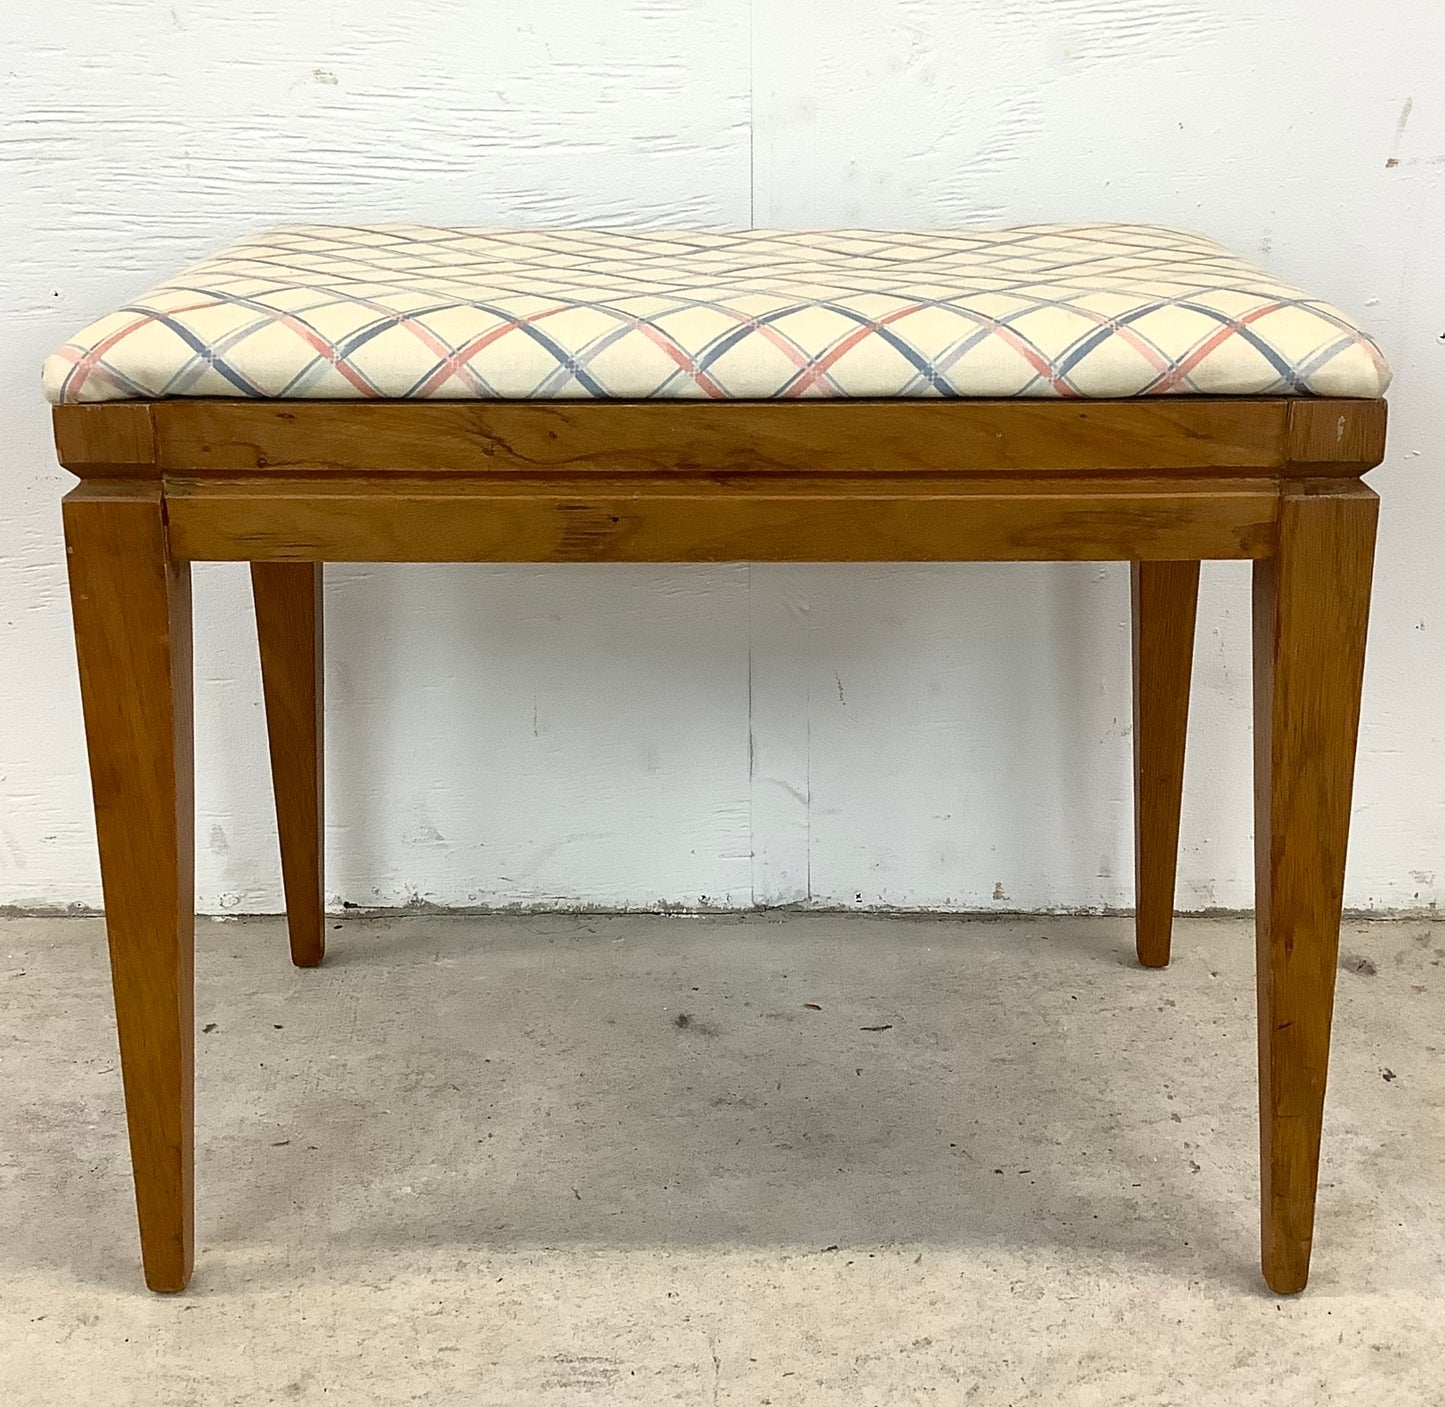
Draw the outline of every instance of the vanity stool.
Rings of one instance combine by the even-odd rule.
[[[255,236],[191,268],[88,327],[45,362],[59,461],[82,481],[64,499],[64,522],[145,1277],[153,1290],[181,1291],[193,1265],[193,851],[190,563],[251,562],[293,961],[311,967],[322,959],[322,562],[587,562],[1099,560],[1132,563],[1138,958],[1158,968],[1169,956],[1187,702],[1200,560],[1252,559],[1262,1245],[1264,1279],[1278,1293],[1303,1289],[1309,1261],[1377,505],[1361,478],[1383,455],[1389,373],[1375,344],[1342,313],[1191,233],[1137,225],[1040,226],[995,230],[722,233],[295,225]]]

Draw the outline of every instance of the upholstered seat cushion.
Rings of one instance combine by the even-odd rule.
[[[1390,374],[1375,343],[1339,310],[1286,285],[1203,236],[1148,225],[1040,225],[992,230],[701,233],[583,229],[501,230],[392,226],[292,226],[257,235],[212,257],[93,323],[46,361],[45,392],[56,403],[184,396],[283,398],[461,398],[1132,397],[1164,394],[1310,394],[1374,397],[1385,391]]]

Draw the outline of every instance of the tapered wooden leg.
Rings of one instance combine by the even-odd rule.
[[[1136,949],[1141,964],[1161,968],[1169,962],[1175,888],[1186,732],[1200,565],[1197,561],[1134,562],[1131,573],[1133,669],[1133,732],[1135,799]]]
[[[189,566],[170,562],[159,488],[153,485],[85,483],[66,496],[64,514],[74,624],[97,825],[102,882],[145,1277],[153,1290],[180,1291],[188,1283],[193,1261],[193,891],[192,688]]]
[[[1254,580],[1254,644],[1258,1007],[1262,1184],[1262,1262],[1265,1281],[1279,1294],[1303,1290],[1309,1268],[1362,674],[1378,503],[1373,491],[1354,481],[1300,485],[1283,496],[1276,558],[1256,563]]]
[[[252,574],[292,962],[303,968],[321,964],[325,948],[323,881],[324,852],[322,567],[314,563],[253,562]]]

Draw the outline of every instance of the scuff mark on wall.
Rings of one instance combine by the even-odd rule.
[[[1402,149],[1404,136],[1413,108],[1413,97],[1407,97],[1405,101],[1396,124],[1393,154],[1388,156],[1385,164],[1387,168],[1394,168],[1400,164],[1399,153]]]

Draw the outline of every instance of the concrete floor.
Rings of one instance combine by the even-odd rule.
[[[199,932],[198,1269],[189,1294],[156,1298],[140,1282],[102,931],[97,919],[9,920],[0,925],[0,1395],[5,1406],[86,1403],[851,1404],[1439,1404],[1445,1401],[1445,1064],[1441,1064],[1445,928],[1417,922],[1349,926],[1345,937],[1313,1285],[1293,1301],[1268,1296],[1257,1276],[1252,941],[1244,922],[1181,921],[1170,971],[1136,968],[1126,920],[964,921],[814,916],[726,918],[412,918],[339,924],[322,971],[293,971],[277,921],[202,921]]]

